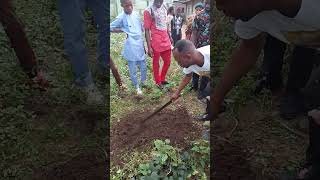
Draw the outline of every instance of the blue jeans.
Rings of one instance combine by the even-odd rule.
[[[130,77],[134,87],[136,88],[140,87],[139,86],[137,78],[137,67],[139,66],[141,74],[141,83],[145,83],[145,81],[147,77],[147,69],[146,62],[145,60],[143,61],[128,61],[128,62]]]
[[[109,27],[108,23],[107,14],[108,16],[107,7],[107,1],[103,0],[58,0],[58,6],[64,37],[64,44],[65,50],[70,60],[72,66],[75,82],[78,86],[86,86],[93,83],[92,76],[88,64],[88,54],[87,49],[85,43],[85,19],[84,15],[86,7],[87,7],[92,11],[95,21],[99,35],[98,36],[98,54],[97,63],[100,70],[107,70],[107,55],[109,48],[107,48],[107,43]]]

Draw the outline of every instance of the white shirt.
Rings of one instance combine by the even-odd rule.
[[[251,39],[263,32],[265,32],[284,42],[289,44],[293,44],[303,46],[320,48],[320,0],[302,0],[301,7],[297,15],[293,18],[288,17],[283,15],[279,12],[274,10],[270,11],[264,11],[258,14],[247,22],[237,20],[235,26],[235,31],[238,36],[243,39]]]
[[[186,74],[195,73],[199,75],[205,75],[209,73],[210,71],[210,45],[209,45],[196,49],[198,51],[203,55],[204,59],[204,63],[201,67],[197,65],[192,65],[187,68],[184,68],[183,71]]]

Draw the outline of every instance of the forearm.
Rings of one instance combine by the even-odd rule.
[[[151,30],[147,29],[145,31],[145,36],[148,49],[152,48],[151,47],[150,33],[150,31]]]
[[[170,40],[172,38],[171,35],[171,31],[167,31],[167,32]]]
[[[194,30],[192,30],[191,39],[190,39],[193,43],[194,44],[198,43],[197,42],[196,38],[197,40],[197,32]]]
[[[257,60],[261,50],[262,46],[262,44],[257,42],[257,43],[249,47],[241,43],[240,47],[234,51],[233,55],[232,55],[230,63],[227,65],[223,72],[222,76],[213,93],[211,97],[213,103],[217,105],[221,104],[225,96],[232,88],[236,82],[252,68],[255,64]]]
[[[190,75],[186,75],[182,80],[180,83],[178,88],[176,92],[178,94],[182,93],[181,92],[186,86],[190,81],[192,77],[191,73]]]
[[[113,33],[122,33],[123,31],[121,29],[117,28],[110,28],[110,31]]]

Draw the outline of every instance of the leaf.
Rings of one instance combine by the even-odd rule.
[[[151,180],[159,180],[160,178],[160,176],[156,173],[158,172],[152,172],[151,177],[150,175]]]
[[[197,152],[198,152],[199,148],[196,146],[194,146],[194,148],[193,146],[191,150]]]
[[[195,175],[199,173],[197,170],[194,170],[192,174],[193,175]]]
[[[166,139],[165,142],[166,144],[170,144],[170,140],[168,139]]]

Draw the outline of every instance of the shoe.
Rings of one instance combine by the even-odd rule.
[[[162,81],[161,84],[164,86],[169,84],[170,83],[166,81]]]
[[[90,85],[82,88],[85,93],[86,93],[87,97],[87,103],[90,105],[101,105],[103,104],[104,98],[100,91],[97,88],[94,84],[92,84]]]
[[[260,93],[263,89],[267,88],[267,76],[262,76],[261,78],[256,81],[256,83],[254,93],[256,95]]]
[[[207,97],[204,95],[205,94],[199,91],[197,99],[198,98],[200,100],[201,100]]]
[[[138,95],[142,95],[142,92],[140,88],[138,87],[136,90]]]
[[[150,89],[150,87],[144,83],[141,83],[141,88],[146,89]]]
[[[157,87],[161,90],[165,89],[164,88],[164,86],[160,83],[161,84],[156,84]]]
[[[288,120],[296,118],[299,114],[303,113],[304,111],[303,101],[301,95],[297,93],[289,93],[291,94],[287,94],[281,101],[280,106],[280,116],[283,118]]]
[[[127,87],[123,84],[122,83],[119,87],[119,90],[122,91],[126,91],[127,89]]]
[[[198,87],[197,86],[193,86],[193,84],[190,89],[190,91],[198,92],[196,91],[198,91]]]
[[[195,118],[199,121],[210,121],[208,114],[204,114],[202,115],[201,115]]]

